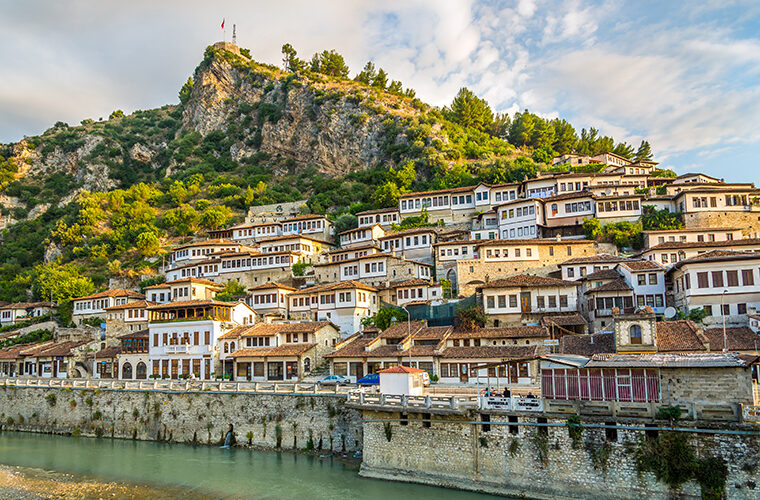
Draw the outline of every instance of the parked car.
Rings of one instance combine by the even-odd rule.
[[[344,385],[350,383],[349,379],[345,377],[337,375],[330,375],[316,381],[318,385]]]

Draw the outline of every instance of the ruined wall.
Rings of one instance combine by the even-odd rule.
[[[345,396],[329,395],[255,394],[233,393],[102,390],[79,390],[5,387],[0,387],[0,424],[10,430],[63,433],[135,439],[208,444],[214,445],[223,439],[229,425],[233,425],[238,444],[247,444],[246,433],[253,432],[252,446],[275,449],[279,440],[283,449],[303,449],[311,447],[310,438],[314,448],[352,451],[362,448],[361,415],[355,410],[344,408]]]
[[[465,420],[480,420],[479,413],[468,416],[433,416],[429,428],[425,426],[420,414],[410,413],[407,425],[392,421],[389,428],[382,422],[365,422],[363,462],[360,474],[367,477],[416,482],[499,494],[517,498],[551,499],[590,498],[599,499],[670,498],[667,487],[650,473],[638,474],[634,453],[643,432],[619,430],[615,440],[607,439],[604,429],[584,429],[574,447],[564,419],[548,419],[562,426],[548,428],[545,437],[536,432],[536,427],[493,425],[485,432],[482,427],[464,423]],[[729,474],[725,489],[728,498],[747,499],[758,498],[760,475],[756,465],[760,441],[758,436],[705,435],[690,436],[700,456],[721,456],[728,464]],[[700,486],[694,482],[688,482],[681,489],[678,498],[700,498]],[[399,418],[399,413],[369,412],[364,413],[365,419]],[[491,415],[491,422],[506,422],[508,417],[504,415]]]

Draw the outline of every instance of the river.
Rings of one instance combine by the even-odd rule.
[[[61,495],[54,498],[96,498],[107,492],[109,498],[227,498],[281,500],[360,498],[364,500],[425,500],[492,500],[496,497],[425,486],[381,481],[362,478],[357,475],[358,465],[335,458],[283,453],[112,439],[102,439],[9,432],[0,432],[0,464],[6,465],[0,476],[0,498],[15,498],[22,491],[25,498],[48,498],[47,494],[56,488]]]

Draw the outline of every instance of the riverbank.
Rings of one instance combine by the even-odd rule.
[[[186,498],[191,500],[208,498],[206,493],[195,492],[182,488],[156,487],[125,482],[103,481],[96,478],[91,478],[36,468],[0,465],[0,499],[43,500],[53,499],[78,500],[95,500],[105,498],[120,500],[135,500],[149,498]]]

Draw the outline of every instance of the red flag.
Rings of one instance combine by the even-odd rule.
[[[221,24],[221,28],[224,29],[225,20],[224,18]]]

